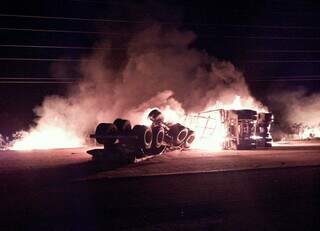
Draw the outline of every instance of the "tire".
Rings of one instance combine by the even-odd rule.
[[[164,128],[160,126],[158,126],[153,128],[152,129],[153,138],[152,142],[152,146],[156,148],[161,148],[159,147],[163,146],[164,137],[165,135]]]
[[[147,150],[151,148],[152,144],[153,137],[151,128],[141,125],[136,125],[132,130],[133,135],[137,136],[138,140],[137,138],[136,144],[138,148],[143,148],[141,149]]]
[[[110,145],[114,144],[115,143],[117,139],[115,138],[104,138],[98,136],[105,136],[112,135],[113,135],[117,132],[117,128],[114,124],[108,123],[99,123],[97,127],[95,133],[96,137],[97,135],[98,137],[96,139],[99,144]]]
[[[188,133],[188,135],[184,143],[184,147],[186,148],[190,148],[192,143],[194,142],[195,138],[195,136],[194,131],[189,130]]]
[[[169,132],[168,132],[169,134],[172,138],[172,143],[174,146],[178,146],[184,142],[188,135],[188,129],[180,124],[176,124],[172,126],[171,125]]]
[[[166,145],[164,145],[164,141],[165,133],[164,128],[160,126],[157,126],[152,128],[153,138],[152,145],[150,150],[148,150],[148,154],[151,155],[157,155],[161,154],[165,151],[166,147]]]
[[[131,124],[129,120],[126,120],[118,118],[119,119],[117,119],[112,123],[117,127],[118,131],[123,133],[128,134],[131,130],[132,129]]]

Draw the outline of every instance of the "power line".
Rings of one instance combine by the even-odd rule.
[[[234,39],[232,38],[241,39],[248,39],[265,40],[320,40],[320,37],[297,37],[289,36],[291,37],[283,36],[239,36],[229,35],[225,35],[220,37],[226,38],[230,39],[228,38]],[[216,37],[215,35],[214,37]]]
[[[0,79],[0,84],[71,84],[75,82],[69,81],[1,81]]]
[[[320,60],[245,60],[247,61],[243,61],[246,63],[320,63]]]
[[[25,28],[14,28],[0,27],[0,30],[13,31],[21,31],[34,32],[38,32],[57,33],[62,33],[81,34],[97,34],[115,36],[121,36],[128,35],[130,34],[118,33],[103,32],[93,31],[86,31],[70,30],[66,30],[48,29],[43,29]]]
[[[320,50],[305,50],[301,49],[299,50],[247,50],[247,52],[266,53],[320,53]]]
[[[254,28],[271,29],[298,29],[315,30],[319,30],[320,28],[320,27],[314,26],[300,26],[280,25],[258,25],[240,24],[225,24],[220,26],[231,27],[237,27],[250,28]]]
[[[95,18],[86,18],[72,17],[50,16],[33,15],[13,14],[6,14],[0,13],[0,17],[4,17],[25,18],[39,19],[54,20],[61,20],[78,21],[101,22],[125,23],[142,24],[146,24],[151,23],[148,21],[142,21],[123,19],[117,19]],[[184,22],[186,23],[178,22],[156,22],[160,24],[164,24],[181,25],[181,24],[188,25],[200,26],[209,27],[228,27],[253,28],[276,29],[300,29],[315,30],[319,30],[320,28],[320,27],[314,26],[305,26],[277,25],[259,25],[237,24],[216,24],[200,23]]]
[[[297,37],[289,36],[291,37],[283,36],[242,36],[228,35],[224,35],[218,36],[220,35],[206,34],[198,34],[198,36],[204,38],[206,37],[210,39],[215,38],[239,39],[246,39],[267,40],[320,40],[320,37]],[[13,31],[19,31],[36,32],[57,33],[61,33],[82,34],[98,34],[112,36],[129,36],[132,34],[128,33],[112,33],[108,32],[88,31],[67,30],[45,29],[23,28],[14,28],[0,27],[0,30]]]
[[[144,21],[139,21],[120,19],[108,19],[90,18],[85,18],[71,17],[67,17],[49,16],[31,15],[10,14],[2,14],[1,12],[0,17],[6,17],[25,18],[41,19],[60,20],[79,21],[102,22],[107,22],[126,23],[138,23],[136,24],[147,23]]]
[[[63,62],[76,62],[82,60],[80,59],[75,59],[69,58],[71,59],[65,58],[9,58],[3,57],[5,58],[0,58],[0,61],[44,61],[48,62],[52,61]]]
[[[19,44],[0,44],[0,47],[15,48],[30,48],[49,49],[70,49],[89,50],[127,50],[127,48],[111,47],[106,47],[102,48],[94,47],[76,46],[62,46],[44,45],[37,45]]]
[[[7,80],[49,80],[53,81],[52,80],[56,81],[65,80],[78,80],[75,78],[63,78],[57,77],[59,78],[55,77],[6,77],[0,76],[0,81]]]
[[[312,79],[260,79],[252,80],[248,80],[246,81],[253,82],[293,82],[308,81],[320,81],[320,78],[316,78]]]
[[[65,46],[45,45],[40,45],[20,44],[0,44],[0,47],[15,48],[29,48],[50,49],[73,49],[78,50],[76,49],[83,50],[127,50],[127,48],[125,47],[102,47],[104,48],[85,46]],[[320,50],[302,50],[304,49],[297,50],[276,50],[272,49],[274,50],[244,50],[245,52],[256,53],[320,53]]]
[[[65,58],[14,58],[0,57],[0,61],[43,61],[48,62],[52,61],[63,62],[77,62],[82,60],[83,59]],[[320,63],[320,60],[245,60],[242,62],[247,63]]]
[[[268,78],[273,79],[289,79],[287,78],[291,79],[295,79],[310,78],[320,78],[320,75],[280,75],[276,76],[262,77],[260,78],[262,79]]]
[[[280,76],[273,76],[267,77],[269,76],[260,77],[256,79],[252,80],[247,80],[250,81],[291,81],[316,80],[320,80],[320,75],[290,75],[292,76],[286,75],[282,75],[284,76],[278,75]],[[71,81],[73,80],[76,81],[80,79],[73,77],[52,77],[48,76],[44,77],[21,77],[11,76],[13,77],[5,76],[0,76],[0,81],[15,80],[38,80],[42,81],[46,80],[55,81],[66,81],[68,80]]]
[[[286,10],[280,9],[276,7],[268,7],[267,10],[268,10],[268,14],[292,14],[297,15],[297,14],[301,15],[302,14],[318,14],[318,12],[313,10],[308,9],[304,9],[302,12],[300,8],[296,10],[298,11],[288,11],[287,7],[286,6]],[[111,1],[105,1],[87,0],[71,0],[72,2],[76,2],[92,4],[114,5],[118,5],[130,8],[138,8],[140,7],[135,7],[135,5],[131,5],[116,1],[117,2]],[[227,9],[222,7],[217,9],[222,10],[226,10],[243,14],[248,15],[249,12],[250,14],[250,10],[246,9],[233,9],[227,8]],[[185,2],[184,3],[183,7],[185,8],[194,9],[194,5],[191,4],[193,3]]]

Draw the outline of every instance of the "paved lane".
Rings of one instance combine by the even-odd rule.
[[[274,230],[315,230],[319,229],[320,167],[320,147],[314,146],[284,147],[276,147],[271,150],[239,151],[228,151],[212,153],[195,151],[171,153],[138,163],[124,166],[93,163],[83,149],[74,149],[22,152],[0,152],[1,205],[0,210],[0,230],[16,229],[69,230],[121,229],[128,230]]]

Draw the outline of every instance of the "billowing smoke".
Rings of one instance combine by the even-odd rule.
[[[281,111],[283,119],[282,120],[287,123],[287,131],[285,132],[299,135],[295,138],[303,138],[320,137],[320,94],[310,94],[304,89],[299,89],[292,91],[282,92],[271,96],[272,104],[276,107],[281,108]]]
[[[243,76],[230,62],[220,61],[204,52],[192,47],[193,43],[196,38],[195,34],[189,31],[165,30],[161,26],[155,25],[136,34],[127,45],[126,59],[121,68],[113,68],[110,64],[113,58],[112,54],[106,50],[100,49],[94,52],[90,56],[83,59],[80,64],[81,81],[71,89],[68,95],[64,97],[58,96],[47,96],[40,107],[34,109],[38,117],[36,128],[31,128],[31,132],[51,126],[60,128],[69,133],[70,137],[75,135],[84,141],[88,134],[94,130],[98,122],[111,122],[118,117],[129,118],[133,124],[140,122],[143,114],[147,108],[156,107],[162,109],[168,107],[173,109],[182,115],[187,112],[199,112],[219,102],[225,105],[234,101],[236,95],[240,96],[245,102],[249,102],[251,107],[263,107],[252,98]]]

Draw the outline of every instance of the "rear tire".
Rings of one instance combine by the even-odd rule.
[[[125,133],[126,134],[130,132],[132,127],[131,128],[131,124],[129,120],[126,120],[118,118],[119,119],[116,119],[113,123],[117,128],[119,132]]]
[[[188,133],[188,135],[185,141],[184,146],[186,148],[190,148],[192,143],[194,142],[195,138],[195,136],[194,131],[189,130]]]
[[[157,126],[152,128],[153,137],[152,146],[150,150],[148,150],[148,153],[151,155],[157,155],[162,154],[165,150],[166,146],[164,145],[164,141],[165,133],[164,128],[160,126]]]
[[[176,124],[172,126],[171,126],[169,131],[168,133],[172,138],[172,143],[174,146],[178,146],[184,142],[188,135],[188,129],[180,124]]]
[[[153,137],[151,128],[141,125],[136,125],[132,130],[133,135],[137,136],[137,139],[136,144],[138,148],[143,148],[141,149],[147,150],[151,148]]]
[[[115,143],[117,139],[115,138],[106,138],[102,136],[114,135],[117,131],[117,127],[113,124],[109,123],[99,123],[97,127],[95,133],[95,134],[97,137],[96,139],[99,144],[110,145],[114,144]],[[101,136],[103,137],[98,137]]]
[[[163,127],[157,126],[158,127],[153,127],[152,130],[153,138],[152,142],[152,146],[156,148],[159,148],[164,145],[163,144],[165,134],[164,129]]]

